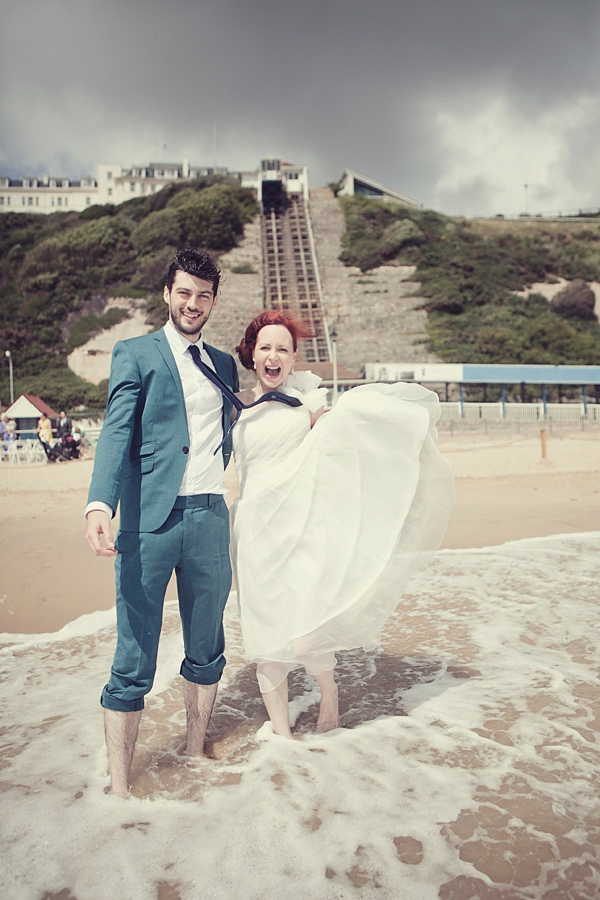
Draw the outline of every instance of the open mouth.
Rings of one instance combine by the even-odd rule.
[[[265,374],[269,377],[274,378],[278,376],[281,372],[281,367],[277,367],[265,366]]]

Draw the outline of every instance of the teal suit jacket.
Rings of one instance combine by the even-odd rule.
[[[176,363],[163,329],[157,332],[117,343],[113,352],[106,417],[98,440],[88,502],[103,501],[116,510],[120,502],[120,527],[122,531],[154,532],[164,524],[175,503],[185,468],[190,445],[183,391]],[[206,349],[219,375],[234,392],[239,389],[236,364],[231,356],[205,344]],[[230,420],[232,403],[223,396],[223,422],[224,434]],[[231,452],[231,438],[223,446],[224,465],[228,463]]]

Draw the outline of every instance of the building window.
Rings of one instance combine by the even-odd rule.
[[[68,197],[65,197],[65,201],[64,205],[67,206],[68,206]]]
[[[110,172],[107,172],[107,179],[111,180],[113,176],[112,171],[108,171]]]
[[[108,188],[107,194],[109,195],[107,196],[112,196],[112,188]]]
[[[130,182],[130,190],[131,192],[135,192],[135,182]]]
[[[90,205],[91,203],[91,199],[89,196],[85,198],[85,201],[86,205]]]
[[[22,198],[22,205],[26,205],[26,199],[24,195]]]
[[[62,199],[63,198],[59,197],[57,199],[57,205],[60,206],[62,205]]]
[[[5,200],[4,196],[0,196],[0,205],[4,205],[5,201]]]
[[[53,196],[51,199],[51,205],[54,206],[55,204],[55,199]]]
[[[56,186],[56,181],[55,179],[51,179],[50,182],[50,187],[55,188]]]
[[[23,179],[22,184],[23,187],[29,187],[29,179]]]
[[[11,201],[11,200],[10,196],[7,196],[6,201],[7,205],[10,205]]]
[[[39,204],[39,199],[36,195],[35,201],[35,205],[38,206]]]

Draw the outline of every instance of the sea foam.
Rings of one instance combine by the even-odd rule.
[[[414,578],[385,629],[380,651],[340,653],[338,667],[342,728],[325,735],[314,735],[319,694],[309,676],[293,674],[291,711],[300,739],[291,742],[271,734],[251,668],[244,660],[234,602],[229,601],[226,620],[228,663],[211,724],[210,759],[187,761],[176,752],[186,730],[178,671],[182,652],[177,605],[167,604],[156,682],[143,717],[133,768],[133,796],[127,802],[108,796],[99,693],[108,673],[114,645],[114,612],[87,615],[51,635],[1,635],[2,764],[1,893],[4,900],[95,900],[119,897],[162,900],[373,897],[412,900],[495,900],[593,898],[600,892],[600,824],[598,731],[600,727],[598,533],[523,540],[485,549],[442,551],[428,568]]]

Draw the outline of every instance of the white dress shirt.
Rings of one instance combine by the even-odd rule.
[[[221,452],[214,454],[223,436],[222,418],[223,398],[221,392],[197,367],[189,351],[190,341],[173,327],[170,319],[165,326],[165,335],[172,350],[182,383],[190,441],[190,449],[178,496],[206,493],[225,493],[223,456]],[[214,365],[207,352],[200,337],[197,344],[202,361],[214,371]]]
[[[197,367],[188,349],[191,343],[186,337],[176,330],[169,319],[163,328],[174,357],[181,380],[187,417],[190,446],[185,469],[178,495],[183,496],[205,493],[225,494],[224,477],[224,464],[222,452],[214,453],[223,437],[222,418],[222,393]],[[85,515],[95,509],[104,510],[111,518],[115,512],[108,504],[95,500],[86,506]],[[200,337],[196,344],[199,350],[202,361],[214,370],[214,365]]]

